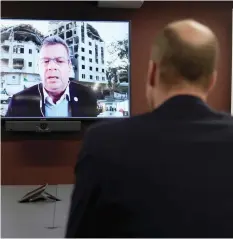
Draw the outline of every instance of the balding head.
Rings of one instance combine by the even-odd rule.
[[[216,38],[214,34],[208,27],[193,20],[182,20],[184,21],[179,21],[168,24],[168,25],[165,29],[165,31],[169,29],[170,29],[177,33],[183,41],[198,46],[207,43],[208,45],[208,41],[211,40],[216,40]]]
[[[161,78],[166,83],[172,84],[173,80],[175,84],[178,77],[193,83],[199,83],[204,86],[208,85],[208,80],[212,73],[215,71],[218,47],[217,39],[213,32],[207,27],[193,20],[185,20],[171,23],[166,26],[156,39],[152,51],[152,60],[160,64]]]
[[[152,54],[149,69],[148,79],[147,96],[152,94],[159,95],[162,88],[167,90],[167,91],[176,89],[178,91],[173,93],[173,95],[181,93],[185,94],[189,94],[189,90],[194,95],[196,90],[204,93],[202,94],[207,94],[213,85],[215,80],[216,64],[218,52],[218,41],[214,33],[208,27],[193,20],[183,20],[170,23],[164,28],[156,38],[152,48]]]

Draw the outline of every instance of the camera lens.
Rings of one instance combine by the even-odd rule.
[[[40,126],[40,128],[44,130],[47,129],[48,125],[47,123],[41,123]]]

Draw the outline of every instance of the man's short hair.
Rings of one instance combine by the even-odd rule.
[[[152,60],[160,63],[160,71],[161,82],[167,83],[169,85],[176,84],[175,80],[180,77],[187,81],[191,83],[199,83],[204,86],[208,86],[208,80],[210,75],[214,72],[216,64],[218,49],[218,42],[215,36],[209,40],[202,44],[193,44],[187,41],[183,40],[177,32],[177,31],[168,25],[163,30],[157,37],[153,48],[152,55]]]
[[[59,44],[63,45],[66,49],[68,56],[69,60],[70,58],[70,54],[68,45],[66,43],[61,37],[55,35],[53,36],[49,36],[44,39],[41,47],[46,46],[54,45]]]

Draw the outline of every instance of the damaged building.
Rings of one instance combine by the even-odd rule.
[[[40,79],[37,64],[38,56],[40,47],[44,36],[30,25],[19,24],[21,25],[1,28],[1,91],[5,91],[9,97],[16,93],[22,90],[40,82]]]
[[[85,22],[73,21],[69,22],[63,21],[49,21],[49,36],[57,35],[67,42],[66,43],[69,47],[71,57],[74,71],[74,78],[84,85],[91,86],[98,84],[105,86],[107,85],[106,73],[105,50],[105,44],[101,37],[96,29],[89,24]]]

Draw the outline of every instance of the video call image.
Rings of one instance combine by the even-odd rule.
[[[231,81],[232,79],[231,88],[231,115],[233,115],[233,59],[232,61],[232,74]],[[232,11],[232,60],[233,58],[233,9]]]
[[[76,21],[13,20],[7,19],[1,20],[1,117],[20,118],[41,118],[45,117],[59,118],[70,117],[87,118],[104,117],[108,118],[117,117],[129,117],[130,112],[130,95],[129,90],[130,86],[129,29],[129,22]]]

